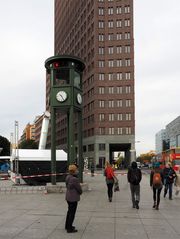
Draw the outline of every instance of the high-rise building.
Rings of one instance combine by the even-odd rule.
[[[127,159],[130,159],[130,151],[134,149],[135,145],[135,115],[134,92],[134,49],[133,26],[133,0],[55,0],[55,55],[73,55],[81,58],[86,63],[86,68],[83,75],[83,155],[101,167],[106,160],[113,160],[113,152],[124,151]],[[60,116],[57,121],[57,145],[62,145],[59,147],[64,147],[66,143],[66,119]],[[47,77],[47,110],[48,108],[49,84],[49,80]]]

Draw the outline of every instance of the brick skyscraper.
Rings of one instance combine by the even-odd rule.
[[[135,148],[135,116],[134,93],[134,50],[133,27],[133,0],[55,0],[55,55],[67,54],[77,56],[84,60],[86,67],[83,76],[83,149],[84,157],[88,157],[90,161],[94,161],[96,165],[102,166],[105,160],[112,160],[114,151],[125,151],[126,160],[130,158],[130,150]],[[66,142],[66,122],[64,118],[60,117],[57,123],[60,126],[57,130],[57,144],[63,146]],[[47,99],[49,92],[48,79],[47,81]]]

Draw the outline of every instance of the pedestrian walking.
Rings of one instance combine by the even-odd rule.
[[[170,162],[169,161],[166,165],[166,166],[163,171],[164,179],[164,186],[165,184],[164,191],[164,199],[169,191],[169,200],[172,200],[172,195],[173,187],[174,179],[176,178],[176,174]]]
[[[179,171],[177,174],[176,172],[175,184],[174,182],[175,188],[176,191],[175,192],[176,197],[179,193],[180,192],[180,169],[179,167]]]
[[[130,183],[130,187],[132,202],[132,207],[138,209],[139,209],[140,195],[140,183],[142,178],[142,174],[140,169],[137,166],[137,162],[133,161],[135,162],[132,162],[131,166],[128,170],[127,178],[129,183]]]
[[[66,194],[66,200],[68,205],[68,209],[66,217],[65,228],[67,231],[67,233],[73,233],[77,232],[77,230],[73,225],[74,220],[77,208],[78,202],[79,200],[80,202],[80,196],[82,193],[82,189],[79,180],[77,176],[77,166],[73,164],[71,166],[70,164],[68,169],[69,171],[69,176],[68,174],[65,181],[66,183],[66,189],[67,187]]]
[[[115,177],[114,171],[111,165],[107,160],[105,163],[104,177],[105,175],[106,179],[107,191],[109,202],[112,202],[113,193],[113,189],[114,181],[117,180],[116,175]]]
[[[154,164],[154,168],[151,172],[150,177],[150,185],[153,191],[153,198],[154,202],[153,207],[154,209],[159,210],[160,199],[160,195],[163,187],[163,182],[164,178],[163,177],[163,173],[161,169],[160,168],[160,164],[159,162],[155,162]]]

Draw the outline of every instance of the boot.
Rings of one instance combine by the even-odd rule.
[[[136,205],[136,209],[139,209],[139,201],[136,200],[135,205]]]
[[[156,202],[154,202],[153,207],[155,210],[156,206]]]
[[[156,205],[156,208],[154,209],[159,210],[159,205]]]

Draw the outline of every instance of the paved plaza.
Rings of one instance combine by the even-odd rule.
[[[152,192],[149,186],[149,175],[144,173],[141,185],[141,195],[140,210],[133,209],[131,204],[129,186],[125,174],[119,174],[120,192],[115,192],[112,203],[108,202],[107,198],[106,187],[103,175],[100,172],[93,177],[88,174],[84,175],[84,182],[89,183],[89,191],[84,192],[79,203],[74,224],[78,230],[78,233],[67,234],[64,228],[65,217],[67,209],[67,205],[64,199],[65,193],[53,194],[47,194],[42,191],[28,191],[25,193],[17,192],[1,191],[0,196],[0,239],[31,239],[35,238],[40,239],[64,239],[68,238],[79,239],[137,239],[180,239],[180,196],[174,196],[174,200],[165,199],[161,197],[160,211],[152,209],[153,200],[152,199]],[[11,182],[1,181],[0,187]]]

